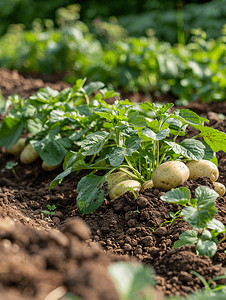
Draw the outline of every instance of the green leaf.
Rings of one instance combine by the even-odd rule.
[[[85,127],[85,128],[79,131],[74,132],[74,133],[69,136],[69,139],[73,141],[79,140],[83,135],[84,133],[85,135],[85,133],[89,128],[90,127]]]
[[[157,111],[157,116],[165,115],[168,110],[175,105],[172,103],[168,103],[163,105],[161,106],[163,107],[158,108]]]
[[[207,186],[199,186],[195,191],[195,195],[197,199],[197,207],[199,208],[203,208],[206,204],[211,202],[214,206],[215,203],[214,202],[219,196],[217,192],[216,192],[212,189]]]
[[[170,134],[176,135],[179,130],[181,130],[179,134],[179,136],[184,136],[185,134],[186,129],[187,125],[185,125],[182,127],[183,124],[182,123],[179,119],[170,118],[166,120],[166,123],[169,124],[170,132]]]
[[[111,134],[105,131],[101,131],[103,132],[90,133],[92,134],[87,135],[85,139],[83,141],[79,142],[76,143],[80,146],[81,146],[81,151],[83,155],[93,155],[99,153],[108,139],[110,138]]]
[[[199,239],[196,245],[196,248],[197,254],[202,255],[206,255],[212,258],[217,251],[217,246],[215,242],[213,241],[208,240],[204,241],[203,240]]]
[[[54,180],[50,183],[49,190],[50,190],[56,185],[59,183],[61,183],[64,178],[65,177],[69,175],[72,171],[72,167],[67,168],[65,171],[64,171],[57,175]]]
[[[165,139],[169,134],[170,129],[169,128],[165,129],[164,129],[160,131],[156,134],[155,132],[148,128],[144,128],[142,131],[143,134],[148,137],[152,139],[153,140],[157,141]]]
[[[222,232],[226,232],[226,226],[220,221],[216,219],[212,219],[207,225],[207,228],[211,229],[215,230],[213,229],[218,230],[216,231],[220,233]]]
[[[183,122],[190,124],[190,125],[194,125],[198,126],[200,121],[200,119],[198,115],[194,112],[188,109],[180,109],[182,110],[177,110],[174,112],[175,116],[179,117],[182,122],[185,123]]]
[[[147,124],[145,116],[141,115],[135,111],[130,111],[128,115],[128,122],[132,125],[136,127],[145,127]]]
[[[142,139],[137,136],[135,136],[133,137],[127,138],[125,141],[125,145],[127,149],[127,155],[131,156],[130,155],[135,151],[138,150],[142,141]]]
[[[111,113],[113,112],[108,111],[110,112],[95,112],[96,114],[106,119],[111,122],[113,122],[115,118],[115,116]]]
[[[205,160],[212,160],[214,156],[214,152],[208,144],[204,141],[202,141],[202,145],[203,144],[205,148],[204,149],[204,155],[202,159]]]
[[[118,147],[114,147],[109,154],[109,159],[111,166],[115,167],[121,165],[124,159],[124,157],[127,153],[127,149]]]
[[[35,116],[36,112],[37,114],[37,109],[32,105],[27,102],[26,103],[24,107],[23,106],[21,110],[22,114],[23,117],[27,118]]]
[[[2,127],[1,125],[0,132],[0,147],[6,146],[5,147],[8,149],[10,149],[17,141],[20,137],[23,131],[24,126],[23,125],[20,119],[13,118],[9,116],[6,116],[3,120]]]
[[[94,211],[102,205],[104,198],[110,192],[107,188],[108,184],[107,183],[106,176],[102,176],[102,177],[92,174],[91,174],[82,178],[79,182],[77,188],[77,194],[78,192],[77,200],[77,204],[81,214],[88,214]]]
[[[168,141],[163,141],[168,145],[169,145],[173,151],[177,154],[183,155],[185,157],[194,160],[201,160],[203,157],[205,153],[204,148],[205,150],[205,146],[201,142],[197,140],[186,139],[178,145],[176,142]]]
[[[203,137],[205,142],[209,145],[214,152],[217,152],[221,150],[225,152],[226,152],[226,134],[223,132],[217,130],[210,127],[204,127],[201,129],[201,133],[198,135]]]
[[[26,122],[26,126],[25,126],[28,131],[33,135],[35,135],[42,131],[43,124],[42,123],[40,119],[36,118],[32,119],[28,119]]]
[[[34,140],[30,142],[37,152],[42,159],[43,160],[50,165],[53,166],[60,164],[63,160],[67,152],[67,151],[64,147],[60,141],[60,136],[55,134],[54,131],[50,131],[42,140],[38,141]]]
[[[160,199],[166,202],[173,203],[173,204],[186,205],[190,200],[190,195],[191,197],[190,191],[189,189],[185,187],[180,187],[182,188],[172,189],[173,190],[166,192],[162,197],[161,195]]]
[[[57,108],[59,109],[52,110],[50,113],[50,123],[51,125],[58,122],[61,122],[67,119],[68,118],[64,116],[65,112],[61,109]]]
[[[188,230],[186,231],[179,236],[179,240],[175,242],[173,248],[176,248],[181,247],[187,245],[192,245],[197,243],[198,239],[198,234],[196,230]]]
[[[101,82],[97,81],[98,82],[92,82],[85,86],[84,89],[86,92],[88,96],[93,93],[93,92],[102,88],[106,85],[105,84]]]
[[[203,241],[206,240],[211,240],[212,238],[211,232],[205,229],[204,229],[202,233],[201,238]]]
[[[40,89],[37,93],[30,97],[28,101],[33,105],[39,105],[41,103],[45,103],[54,102],[59,101],[57,99],[54,101],[52,100],[55,98],[59,95],[59,92],[50,88],[51,87],[48,87]]]
[[[189,206],[190,207],[185,207],[181,212],[181,214],[183,217],[185,221],[187,221],[190,226],[198,230],[206,227],[208,222],[213,218],[217,211],[217,210],[213,205],[208,211],[204,209],[199,210],[193,207]]]

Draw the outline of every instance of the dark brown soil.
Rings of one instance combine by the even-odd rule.
[[[130,261],[138,261],[155,269],[157,285],[155,289],[167,295],[180,295],[185,297],[203,286],[200,280],[188,271],[193,270],[197,272],[207,280],[224,273],[226,265],[226,242],[219,245],[218,250],[212,260],[205,256],[196,256],[194,247],[188,246],[177,249],[171,249],[174,243],[182,232],[190,228],[181,218],[171,226],[164,222],[170,220],[169,212],[176,212],[180,207],[176,205],[169,204],[159,199],[165,193],[155,188],[149,189],[137,194],[137,200],[130,191],[116,200],[107,200],[98,210],[89,215],[81,216],[76,205],[76,186],[78,182],[86,173],[82,171],[77,175],[73,173],[60,184],[49,191],[49,183],[63,170],[59,169],[52,172],[48,172],[41,169],[41,159],[29,165],[23,165],[19,162],[15,169],[20,181],[15,178],[10,169],[0,173],[0,300],[43,300],[50,292],[58,287],[69,291],[83,299],[92,300],[98,299],[109,300],[120,299],[107,272],[107,268],[110,263],[123,260]],[[0,88],[4,97],[14,94],[19,94],[23,97],[28,97],[44,86],[49,86],[60,91],[67,86],[62,81],[51,83],[35,78],[25,78],[14,71],[0,70]],[[191,103],[188,107],[210,119],[210,126],[226,133],[226,121],[219,120],[217,113],[226,114],[226,103],[212,104],[195,103]],[[217,213],[216,218],[226,225],[226,195],[216,200]],[[226,153],[218,152],[220,177],[218,181],[226,185]],[[194,193],[195,188],[201,185],[213,186],[209,178],[201,177],[194,181],[187,181],[184,185]],[[7,161],[16,160],[13,156],[7,153],[4,148],[0,148],[0,171],[4,168]],[[147,96],[140,94],[123,94],[123,98],[128,98],[134,102],[147,101]],[[41,211],[46,208],[47,204],[55,204],[57,208],[54,216],[46,217]],[[160,101],[174,101],[173,97],[161,95]],[[187,136],[194,135],[190,127],[187,132]]]

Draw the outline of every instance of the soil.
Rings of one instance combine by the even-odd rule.
[[[108,265],[114,262],[121,261],[139,262],[153,268],[155,273],[157,296],[159,300],[162,294],[169,296],[178,295],[185,297],[203,287],[201,280],[190,273],[190,269],[196,271],[207,280],[225,273],[226,264],[226,241],[218,246],[218,250],[212,259],[206,256],[197,256],[193,246],[187,246],[176,249],[172,249],[174,243],[183,232],[191,228],[180,218],[171,226],[165,222],[170,220],[169,212],[177,212],[180,206],[167,203],[159,199],[164,192],[155,188],[150,189],[137,193],[137,200],[130,191],[115,200],[107,199],[99,209],[89,215],[81,215],[76,204],[76,186],[78,182],[86,173],[82,171],[77,175],[73,173],[65,178],[63,182],[49,191],[49,183],[63,170],[60,168],[52,172],[44,171],[41,167],[41,160],[39,159],[32,164],[24,165],[19,162],[15,169],[20,181],[17,180],[10,169],[0,173],[0,300],[43,300],[52,290],[57,289],[51,299],[65,299],[61,296],[67,291],[85,300],[107,299],[116,300],[119,296],[111,279],[108,274]],[[54,83],[41,78],[24,77],[16,72],[2,69],[0,73],[0,88],[5,99],[10,95],[18,94],[25,98],[35,93],[39,89],[48,86],[59,91],[68,86],[55,76]],[[201,103],[197,101],[190,104],[186,107],[208,118],[210,122],[208,126],[226,132],[226,120],[220,120],[217,113],[226,114],[226,102],[220,103]],[[216,199],[217,214],[216,218],[226,225],[226,195]],[[206,177],[200,177],[194,181],[188,181],[184,184],[193,194],[196,187],[203,185],[213,188],[212,182]],[[226,185],[226,154],[220,151],[218,155],[220,176],[218,181]],[[0,170],[4,169],[6,162],[18,160],[2,147],[0,151]],[[135,102],[151,100],[146,95],[122,93],[123,98],[127,98]],[[156,101],[174,102],[176,97],[163,95],[157,96],[153,92],[152,97]],[[57,206],[54,216],[46,217],[42,212],[48,204]],[[188,128],[186,137],[195,135],[192,128]],[[217,283],[226,284],[223,280]]]

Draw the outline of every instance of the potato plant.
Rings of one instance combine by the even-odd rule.
[[[61,93],[48,87],[41,89],[27,100],[22,99],[17,95],[9,97],[7,101],[3,101],[1,105],[1,114],[5,115],[0,130],[0,147],[5,146],[9,153],[16,155],[16,153],[22,151],[20,155],[21,162],[26,163],[30,163],[39,157],[44,161],[48,168],[58,166],[63,160],[69,149],[74,150],[79,147],[73,142],[83,138],[87,134],[91,132],[100,130],[102,125],[99,121],[99,117],[94,112],[99,107],[95,102],[95,97],[93,97],[93,102],[91,102],[89,96],[95,91],[100,89],[103,94],[103,98],[115,96],[119,94],[104,88],[104,84],[100,82],[95,82],[85,85],[86,79],[78,79],[73,88],[66,88]],[[25,128],[28,133],[27,139],[21,137]],[[12,104],[12,108],[6,113],[7,109]]]
[[[164,163],[175,161],[187,168],[183,162],[190,161],[211,160],[217,163],[214,153],[220,150],[226,151],[226,136],[223,132],[204,126],[204,122],[208,122],[208,120],[200,117],[193,112],[187,109],[176,110],[173,112],[169,111],[174,104],[159,105],[147,102],[136,105],[126,100],[117,101],[112,105],[99,106],[95,113],[99,118],[99,122],[102,123],[102,130],[90,133],[82,140],[75,142],[79,149],[76,151],[69,151],[65,157],[63,166],[64,171],[57,176],[50,185],[50,189],[62,181],[64,177],[68,175],[72,172],[86,169],[92,172],[80,180],[77,187],[77,204],[82,214],[86,214],[91,212],[100,207],[104,199],[109,193],[107,178],[116,170],[119,170],[130,176],[132,180],[138,181],[142,185],[147,181],[152,180],[155,170]],[[176,140],[178,136],[185,136],[185,129],[189,125],[199,130],[199,134],[189,139],[184,139],[181,143]],[[99,170],[107,171],[104,176],[98,176],[94,174]],[[182,180],[178,182],[178,185],[183,183],[188,177],[188,171],[186,175]],[[98,95],[98,102],[103,105],[102,99]],[[199,140],[198,137],[202,137],[202,141]]]
[[[210,256],[210,258],[216,253],[217,249],[217,245],[225,239],[225,238],[219,241],[216,237],[221,233],[226,234],[226,227],[223,223],[213,218],[217,212],[217,208],[215,206],[215,201],[219,195],[218,193],[206,186],[201,186],[195,189],[195,194],[196,198],[191,200],[190,190],[184,187],[179,188],[169,191],[159,198],[163,201],[184,206],[180,213],[183,218],[193,229],[185,231],[179,236],[179,240],[175,242],[173,248],[177,248],[186,245],[195,245],[197,254]],[[211,228],[211,231],[207,230]],[[197,232],[201,230],[201,233]]]

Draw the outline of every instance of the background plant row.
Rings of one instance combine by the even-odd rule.
[[[222,36],[215,40],[206,40],[206,33],[199,29],[191,30],[192,35],[191,42],[187,44],[177,44],[173,46],[167,42],[159,41],[149,30],[149,36],[133,37],[129,36],[126,30],[113,19],[110,23],[98,20],[94,23],[97,35],[91,34],[87,25],[77,19],[78,6],[68,7],[69,15],[72,9],[74,18],[70,19],[62,14],[59,22],[60,28],[55,30],[51,20],[42,21],[34,20],[32,31],[25,31],[22,25],[15,25],[10,27],[6,35],[2,36],[0,40],[0,46],[2,50],[0,54],[0,68],[16,69],[22,72],[27,72],[47,74],[65,72],[70,72],[66,80],[69,84],[75,84],[77,78],[87,77],[91,81],[99,80],[117,89],[121,88],[128,91],[145,91],[148,95],[151,91],[172,92],[177,98],[192,101],[199,98],[203,101],[221,101],[225,100],[226,72],[225,62],[226,42],[225,29],[222,30]]]

